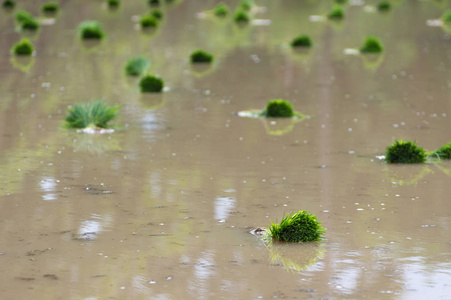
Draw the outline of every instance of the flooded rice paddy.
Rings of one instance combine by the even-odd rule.
[[[341,22],[311,21],[311,16],[325,15],[331,8],[331,1],[259,1],[256,19],[269,20],[238,27],[230,19],[200,18],[198,13],[213,8],[216,1],[185,1],[163,6],[165,16],[158,30],[142,32],[133,20],[150,9],[145,1],[124,1],[116,11],[109,11],[101,1],[60,1],[61,11],[35,33],[21,33],[14,22],[14,12],[1,11],[0,32],[0,264],[0,299],[449,299],[451,292],[451,161],[414,165],[388,165],[378,158],[395,138],[414,140],[430,151],[451,140],[451,37],[442,27],[428,27],[426,21],[439,18],[450,3],[446,1],[394,1],[393,10],[383,14],[367,7],[376,1],[354,2],[346,6],[346,18]],[[249,232],[296,210],[306,210],[318,216],[328,230],[324,241],[305,244],[266,244]],[[68,106],[97,99],[122,105],[120,117],[115,122],[122,127],[113,134],[89,135],[62,128]],[[137,79],[124,76],[125,61],[140,54],[151,60],[150,72],[161,76],[169,90],[161,94],[140,94]],[[289,99],[297,110],[311,117],[300,121],[239,118],[237,111],[263,108],[269,98]],[[76,28],[83,20],[99,20],[107,35],[101,42],[80,42]],[[379,36],[386,48],[382,55],[347,55],[344,49],[359,47],[367,35]],[[10,56],[10,47],[23,36],[28,36],[37,49],[32,58]],[[216,55],[212,67],[189,65],[189,54],[200,47]],[[292,50],[288,42],[301,33],[311,34],[313,48],[303,51]],[[42,1],[27,1],[18,6],[38,16]],[[237,1],[226,1],[234,9]]]

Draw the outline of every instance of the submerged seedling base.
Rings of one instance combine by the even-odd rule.
[[[296,111],[294,112],[294,116],[292,117],[287,117],[289,118],[283,117],[279,118],[265,117],[263,114],[263,110],[246,110],[244,111],[240,111],[236,114],[240,117],[260,118],[271,119],[286,119],[301,120],[310,118],[309,116]]]
[[[115,131],[114,129],[110,128],[106,128],[90,127],[86,127],[88,128],[78,129],[77,128],[77,133],[97,134],[107,134],[114,133]]]

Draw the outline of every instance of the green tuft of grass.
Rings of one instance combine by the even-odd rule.
[[[78,26],[81,39],[102,39],[105,35],[100,25],[97,21],[84,21]]]
[[[220,17],[226,17],[229,13],[229,7],[224,3],[219,3],[214,9],[214,15]]]
[[[447,23],[451,23],[451,9],[449,10],[448,10],[443,14],[442,18],[443,22]]]
[[[275,118],[286,118],[293,117],[294,113],[293,106],[289,101],[280,99],[273,99],[275,100],[271,100],[267,103],[266,108],[263,112],[262,115],[266,117]]]
[[[237,8],[234,13],[234,14],[233,18],[235,22],[240,23],[247,23],[250,21],[250,17],[247,11],[241,8]]]
[[[158,23],[158,19],[151,15],[143,15],[140,20],[140,24],[142,28],[154,28],[158,27],[159,21]]]
[[[2,7],[6,9],[12,9],[14,8],[16,4],[15,1],[11,0],[4,0],[2,4]]]
[[[383,44],[382,43],[378,38],[369,36],[370,37],[366,37],[366,38],[363,45],[360,49],[361,52],[364,53],[379,53],[383,52],[384,48]]]
[[[22,22],[21,25],[22,30],[37,30],[39,27],[39,22],[34,19],[27,19]]]
[[[32,54],[34,50],[34,46],[32,44],[28,39],[24,38],[13,46],[11,50],[13,54],[20,55],[30,55]]]
[[[252,8],[252,7],[254,4],[253,0],[242,0],[239,5],[239,9],[240,8],[246,11],[250,11]]]
[[[103,101],[97,100],[99,101],[92,101],[84,104],[76,103],[72,108],[68,110],[68,115],[65,120],[67,123],[67,127],[81,129],[90,127],[95,128],[108,128],[108,122],[117,117],[120,106],[111,106],[102,102]]]
[[[162,11],[160,9],[156,8],[150,11],[149,15],[152,16],[158,20],[162,20],[164,15]]]
[[[213,55],[203,50],[199,49],[194,51],[193,51],[190,56],[190,61],[193,63],[210,63],[213,61],[214,57]]]
[[[108,7],[113,8],[111,9],[115,8],[118,8],[120,4],[120,1],[118,0],[107,0],[107,3]]]
[[[388,1],[382,1],[378,3],[377,6],[378,11],[383,12],[389,11],[391,8],[391,3]]]
[[[432,158],[447,159],[451,159],[451,143],[449,143],[428,154],[428,156]]]
[[[59,9],[58,3],[51,1],[44,4],[43,4],[41,8],[42,12],[47,13],[56,13]]]
[[[390,146],[386,148],[385,161],[389,163],[422,163],[426,161],[426,155],[424,149],[416,145],[415,142],[398,140],[394,140],[396,141]]]
[[[156,6],[160,5],[160,0],[148,0],[148,4],[152,6]]]
[[[316,216],[305,211],[299,211],[285,216],[279,224],[270,222],[271,224],[268,229],[268,235],[275,240],[282,242],[293,242],[297,243],[302,242],[306,242],[319,241],[324,239],[325,230],[318,221]]]
[[[342,6],[338,5],[334,5],[334,6],[330,12],[328,13],[327,17],[330,19],[335,20],[339,20],[344,19],[345,15],[344,9]]]
[[[32,20],[34,19],[32,15],[28,12],[23,10],[20,10],[16,12],[15,16],[15,20],[20,24],[28,20]]]
[[[140,81],[139,86],[140,84],[140,89],[142,93],[157,93],[161,92],[164,86],[164,83],[162,79],[156,76],[150,75],[145,75]]]
[[[125,67],[126,74],[132,76],[138,76],[144,73],[148,68],[150,64],[149,63],[148,59],[144,57],[136,57],[128,60]]]
[[[291,41],[291,46],[294,47],[311,47],[312,43],[310,37],[307,35],[301,35],[293,39],[292,43]]]

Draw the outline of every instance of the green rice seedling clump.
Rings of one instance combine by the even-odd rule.
[[[224,17],[228,15],[229,13],[229,8],[226,4],[222,3],[219,3],[214,9],[214,15],[220,17]]]
[[[291,42],[291,46],[294,47],[310,47],[312,44],[310,37],[307,35],[301,35],[297,37]]]
[[[42,11],[46,13],[56,13],[58,11],[59,7],[57,3],[55,2],[48,2],[44,4],[43,5],[41,8]]]
[[[377,7],[378,11],[384,12],[385,11],[389,11],[391,8],[391,3],[388,1],[382,1],[377,4]]]
[[[386,148],[385,161],[389,163],[423,163],[426,159],[426,155],[424,149],[418,146],[414,142],[408,141],[402,141],[395,140],[395,142],[390,146]]]
[[[24,22],[25,21],[34,19],[33,18],[33,17],[29,12],[22,10],[20,10],[16,12],[15,16],[15,20],[20,24]]]
[[[15,6],[16,5],[15,1],[11,0],[5,0],[4,2],[3,0],[2,7],[8,9],[13,9]]]
[[[33,53],[34,47],[31,42],[27,39],[22,39],[22,40],[15,44],[12,48],[12,53],[16,54],[17,55],[30,55]]]
[[[263,112],[262,115],[266,117],[275,118],[287,118],[292,117],[294,116],[294,112],[292,104],[289,101],[280,99],[273,99],[275,100],[271,100],[267,103],[266,108]]]
[[[119,7],[120,3],[120,1],[118,0],[107,0],[107,3],[108,7],[112,8],[116,8]]]
[[[305,211],[299,211],[285,216],[279,224],[273,223],[269,226],[268,233],[271,238],[281,242],[306,242],[319,241],[324,238],[325,230],[318,221],[316,216]]]
[[[334,5],[334,6],[327,16],[330,19],[336,20],[340,20],[344,18],[345,16],[344,8],[342,6],[338,5]]]
[[[335,0],[335,3],[340,4],[347,4],[348,2],[348,0]]]
[[[80,23],[79,27],[80,37],[83,39],[102,39],[105,35],[100,25],[97,21],[85,21],[81,23]]]
[[[147,70],[149,66],[149,62],[147,58],[143,57],[135,57],[137,58],[132,58],[127,61],[125,68],[126,74],[132,76],[138,76],[142,74]]]
[[[192,63],[210,63],[213,61],[214,57],[213,55],[203,50],[199,49],[191,53],[190,58],[190,59]]]
[[[383,52],[384,48],[383,44],[382,43],[378,38],[374,37],[367,37],[364,42],[363,46],[361,47],[360,51],[364,53],[378,53]]]
[[[150,75],[146,75],[141,79],[139,84],[141,92],[146,93],[157,93],[162,91],[164,84],[163,80],[160,78],[156,76]]]
[[[21,24],[21,28],[24,30],[37,30],[39,27],[39,23],[33,17],[32,19],[28,19],[23,21]]]
[[[154,28],[158,27],[158,19],[151,15],[143,15],[140,20],[140,24],[142,28]]]
[[[247,23],[250,21],[250,17],[247,11],[241,8],[237,8],[239,9],[236,9],[233,17],[234,21],[238,23]]]
[[[156,8],[152,10],[151,10],[149,14],[151,16],[152,16],[158,20],[164,19],[163,18],[163,13],[160,9]]]
[[[250,11],[252,7],[254,4],[252,0],[242,0],[239,5],[239,9],[240,8],[246,11]]]
[[[447,159],[451,159],[451,143],[449,143],[432,152],[428,155],[428,156],[432,158]]]
[[[160,0],[149,0],[148,3],[148,4],[152,6],[156,6],[160,5]]]
[[[451,10],[448,10],[443,14],[442,19],[445,23],[451,23]]]
[[[83,104],[76,103],[72,108],[68,110],[68,115],[65,120],[66,120],[67,127],[80,129],[87,128],[108,128],[108,122],[117,117],[120,106],[111,106],[100,101],[93,101]]]

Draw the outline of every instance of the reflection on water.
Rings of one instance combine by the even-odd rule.
[[[293,271],[301,272],[315,265],[319,259],[323,257],[326,250],[323,245],[315,242],[309,243],[298,243],[294,244],[290,243],[269,242],[266,246],[269,251],[269,258],[272,265],[276,265],[280,264],[288,271],[295,272]]]
[[[42,191],[47,192],[43,195],[42,196],[43,200],[57,200],[57,194],[53,192],[55,192],[57,185],[59,181],[52,177],[44,177],[40,182],[40,187]]]
[[[215,203],[214,218],[218,220],[226,220],[229,216],[233,210],[234,212],[236,199],[233,197],[222,197],[220,196],[215,198]]]

